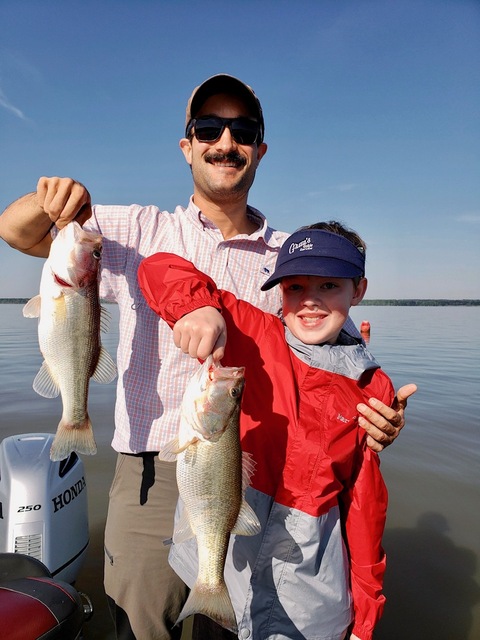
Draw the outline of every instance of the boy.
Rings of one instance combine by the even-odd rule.
[[[351,307],[360,303],[366,293],[365,245],[356,233],[333,221],[302,228],[291,235],[281,248],[274,272],[261,288],[267,290],[280,283],[282,295],[282,318],[265,313],[231,294],[217,289],[214,282],[185,260],[171,254],[157,254],[143,261],[139,270],[140,287],[149,305],[172,326],[182,317],[174,339],[184,352],[199,352],[187,324],[196,324],[196,336],[211,330],[204,306],[220,310],[229,335],[222,363],[226,366],[245,366],[245,389],[240,422],[242,449],[252,455],[257,467],[246,496],[261,522],[262,533],[254,537],[232,536],[224,574],[237,616],[239,638],[263,639],[370,640],[384,606],[382,591],[385,557],[381,544],[386,514],[387,492],[379,470],[378,456],[366,447],[364,431],[358,427],[357,404],[375,396],[389,405],[395,396],[391,382],[360,341],[341,330]],[[184,543],[174,546],[170,554],[171,565],[191,587],[196,577],[195,546]]]

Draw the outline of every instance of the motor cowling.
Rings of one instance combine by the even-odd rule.
[[[60,462],[51,462],[49,454],[54,435],[45,433],[32,433],[7,437],[0,444],[0,552],[20,553],[35,558],[43,563],[54,578],[73,584],[83,563],[89,542],[87,490],[83,462],[74,452]]]

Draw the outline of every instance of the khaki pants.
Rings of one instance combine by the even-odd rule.
[[[126,624],[130,632],[116,630],[118,638],[142,640],[163,640],[180,639],[182,626],[173,627],[186,599],[188,591],[185,585],[169,566],[168,561],[169,546],[163,544],[164,540],[171,538],[173,530],[173,520],[178,493],[175,475],[175,464],[160,461],[156,454],[133,455],[119,454],[111,490],[105,534],[105,592],[122,611],[122,616],[115,617],[116,621],[128,617]]]

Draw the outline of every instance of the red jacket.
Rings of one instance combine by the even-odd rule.
[[[386,560],[381,543],[386,516],[387,492],[379,470],[379,457],[365,445],[365,433],[357,424],[356,405],[374,396],[389,406],[394,398],[393,385],[362,344],[346,335],[341,336],[345,344],[312,346],[301,343],[286,329],[279,318],[264,312],[224,291],[219,291],[212,280],[187,261],[172,254],[160,253],[143,260],[139,270],[139,283],[148,304],[172,326],[183,315],[201,306],[215,306],[221,310],[227,325],[227,343],[223,366],[246,366],[241,422],[242,448],[252,454],[257,466],[248,497],[262,524],[262,535],[251,538],[236,536],[226,568],[227,583],[233,592],[240,632],[243,626],[249,628],[252,638],[340,638],[352,619],[351,600],[353,596],[353,632],[362,639],[369,640],[383,609],[382,584]],[[175,550],[179,557],[179,572],[188,582],[188,572],[182,575],[181,550]]]

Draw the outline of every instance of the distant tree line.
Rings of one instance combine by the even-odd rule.
[[[31,298],[0,298],[0,304],[26,304],[29,300]],[[101,302],[103,304],[111,304],[110,302],[102,299]]]
[[[464,299],[460,300],[450,299],[381,299],[367,300],[363,299],[361,306],[480,306],[480,300],[476,299]],[[0,304],[25,304],[28,302],[29,298],[0,298]],[[107,302],[102,300],[102,305]]]
[[[470,299],[463,299],[459,300],[451,299],[385,299],[365,300],[360,304],[364,306],[480,306],[480,300]]]
[[[26,304],[27,301],[28,303],[29,298],[0,298],[0,303],[3,304]]]

